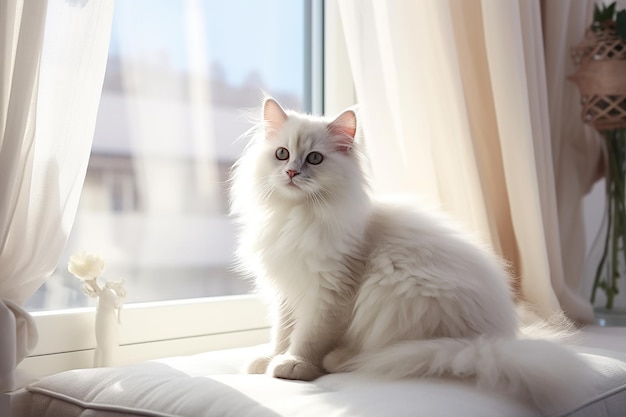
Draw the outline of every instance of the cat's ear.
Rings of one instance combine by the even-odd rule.
[[[263,107],[263,118],[265,125],[265,134],[266,138],[271,139],[275,137],[277,133],[282,127],[288,116],[287,115],[278,102],[271,98],[267,98],[264,102]]]
[[[356,113],[352,110],[349,109],[340,114],[339,116],[328,125],[328,130],[336,142],[336,149],[339,151],[346,152],[352,149],[356,133],[357,127]]]

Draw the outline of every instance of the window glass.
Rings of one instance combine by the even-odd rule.
[[[227,217],[228,171],[246,143],[237,140],[250,126],[243,110],[258,108],[264,90],[290,109],[309,110],[311,69],[309,65],[310,13],[307,0],[232,0],[226,1],[134,0],[116,2],[109,55],[91,156],[76,220],[63,257],[53,275],[29,301],[26,308],[32,310],[69,308],[91,305],[95,302],[80,291],[81,282],[67,271],[69,256],[79,251],[98,252],[105,257],[105,269],[100,281],[126,279],[127,303],[247,293],[251,285],[231,271],[233,265],[234,227]]]

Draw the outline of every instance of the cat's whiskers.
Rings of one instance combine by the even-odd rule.
[[[337,198],[335,194],[326,189],[317,190],[309,195],[309,201],[313,208],[315,210],[324,215],[326,222],[324,223],[327,228],[333,229],[336,224],[340,222],[339,218],[335,210],[332,209],[331,202]]]
[[[315,206],[321,210],[329,209],[331,207],[329,202],[337,200],[337,195],[333,192],[327,187],[322,185],[319,189],[314,190],[313,192],[308,195],[310,200],[313,204]]]
[[[326,186],[322,186],[321,194],[322,193],[329,198],[326,199],[329,200],[338,200],[338,198],[337,194],[327,187]]]
[[[264,201],[268,200],[271,195],[273,194],[274,190],[274,188],[267,179],[265,181],[260,184],[258,189],[260,201]]]
[[[315,191],[309,194],[308,195],[308,200],[312,205],[316,209],[320,211],[324,211],[330,207],[330,206],[326,200],[322,195],[320,191],[316,190]]]

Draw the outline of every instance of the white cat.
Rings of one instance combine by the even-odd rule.
[[[287,379],[312,380],[328,372],[358,371],[392,378],[415,377],[445,377],[472,378],[485,390],[501,390],[532,402],[545,411],[566,404],[589,387],[592,370],[575,354],[557,344],[542,340],[522,340],[504,263],[438,214],[405,204],[384,203],[371,198],[365,174],[366,163],[361,144],[355,140],[358,120],[354,110],[347,110],[332,120],[285,111],[270,97],[263,102],[262,121],[251,133],[251,140],[232,172],[231,209],[240,226],[238,257],[243,270],[255,278],[260,288],[270,290],[276,315],[273,330],[273,352],[252,362],[247,371]]]

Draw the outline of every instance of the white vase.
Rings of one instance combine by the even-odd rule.
[[[615,325],[626,326],[626,185],[626,134],[623,129],[618,131],[604,132],[606,150],[605,155],[605,166],[607,171],[605,181],[605,203],[603,220],[589,252],[585,267],[585,279],[593,283],[590,290],[591,300],[599,325]]]
[[[119,348],[119,335],[120,313],[123,303],[123,298],[118,295],[113,288],[104,287],[98,294],[98,302],[95,321],[96,347],[94,355],[94,367],[103,367],[115,365],[117,362],[117,352]]]

